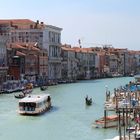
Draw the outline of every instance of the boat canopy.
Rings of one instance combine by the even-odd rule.
[[[33,102],[31,103],[35,102],[33,103],[39,103],[43,101],[45,100],[43,99],[49,99],[47,98],[51,95],[49,94],[45,94],[43,95],[30,95],[24,98],[19,100],[19,103],[24,103],[22,102],[27,103]]]

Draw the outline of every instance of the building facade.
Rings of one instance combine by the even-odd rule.
[[[11,79],[21,79],[26,76],[26,78],[32,80],[30,81],[34,81],[43,75],[43,77],[48,78],[48,63],[47,65],[45,64],[49,62],[48,61],[48,57],[46,57],[46,50],[43,51],[43,33],[45,25],[44,26],[43,22],[39,23],[39,21],[36,21],[36,22],[26,19],[21,19],[19,20],[0,20],[0,24],[4,29],[3,33],[0,36],[1,39],[3,36],[8,39],[6,41],[7,46],[6,46],[8,54],[7,53],[8,59],[8,63],[10,67],[9,68],[8,72],[13,78]],[[42,68],[44,72],[42,74]],[[43,59],[43,63],[42,65],[42,61]],[[41,65],[39,63],[40,61]],[[20,65],[20,69],[19,67]],[[13,76],[14,74],[14,78]]]
[[[78,73],[78,66],[77,68],[78,61],[75,56],[75,51],[72,47],[71,49],[71,46],[65,45],[64,44],[61,48],[62,64],[62,68],[61,72],[62,76],[62,79],[65,80],[71,81],[71,80],[75,81],[77,79]]]
[[[53,81],[57,81],[57,80],[61,79],[61,59],[62,61],[61,54],[61,33],[62,29],[51,25],[46,25],[44,30],[43,33],[43,48],[48,50],[48,79]]]

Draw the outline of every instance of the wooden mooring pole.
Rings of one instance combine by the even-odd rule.
[[[119,140],[121,140],[122,137],[121,132],[121,121],[120,110],[118,110],[119,118]]]
[[[104,124],[104,128],[107,128],[106,123],[107,112],[108,111],[104,110],[104,119],[105,123]]]

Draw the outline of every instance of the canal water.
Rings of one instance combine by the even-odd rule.
[[[22,116],[17,113],[18,105],[18,99],[14,98],[14,93],[10,94],[0,94],[0,140],[103,140],[108,138],[112,138],[118,134],[117,128],[111,129],[102,129],[92,128],[92,122],[99,118],[103,116],[104,112],[103,111],[103,106],[105,99],[105,93],[106,89],[110,90],[112,94],[113,89],[126,84],[131,81],[135,79],[132,77],[125,77],[123,78],[114,78],[94,80],[90,80],[80,81],[76,83],[56,85],[57,86],[50,86],[47,91],[42,91],[38,88],[34,89],[33,94],[40,94],[47,93],[51,94],[53,108],[48,112],[42,115],[38,116]],[[87,107],[85,104],[85,96],[87,95],[93,99],[93,105]]]

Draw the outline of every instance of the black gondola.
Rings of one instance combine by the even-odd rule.
[[[88,99],[88,97],[86,97],[85,100],[86,105],[92,105],[92,98]]]
[[[15,98],[21,99],[25,97],[25,95],[23,94],[18,94],[20,95],[15,95]]]

